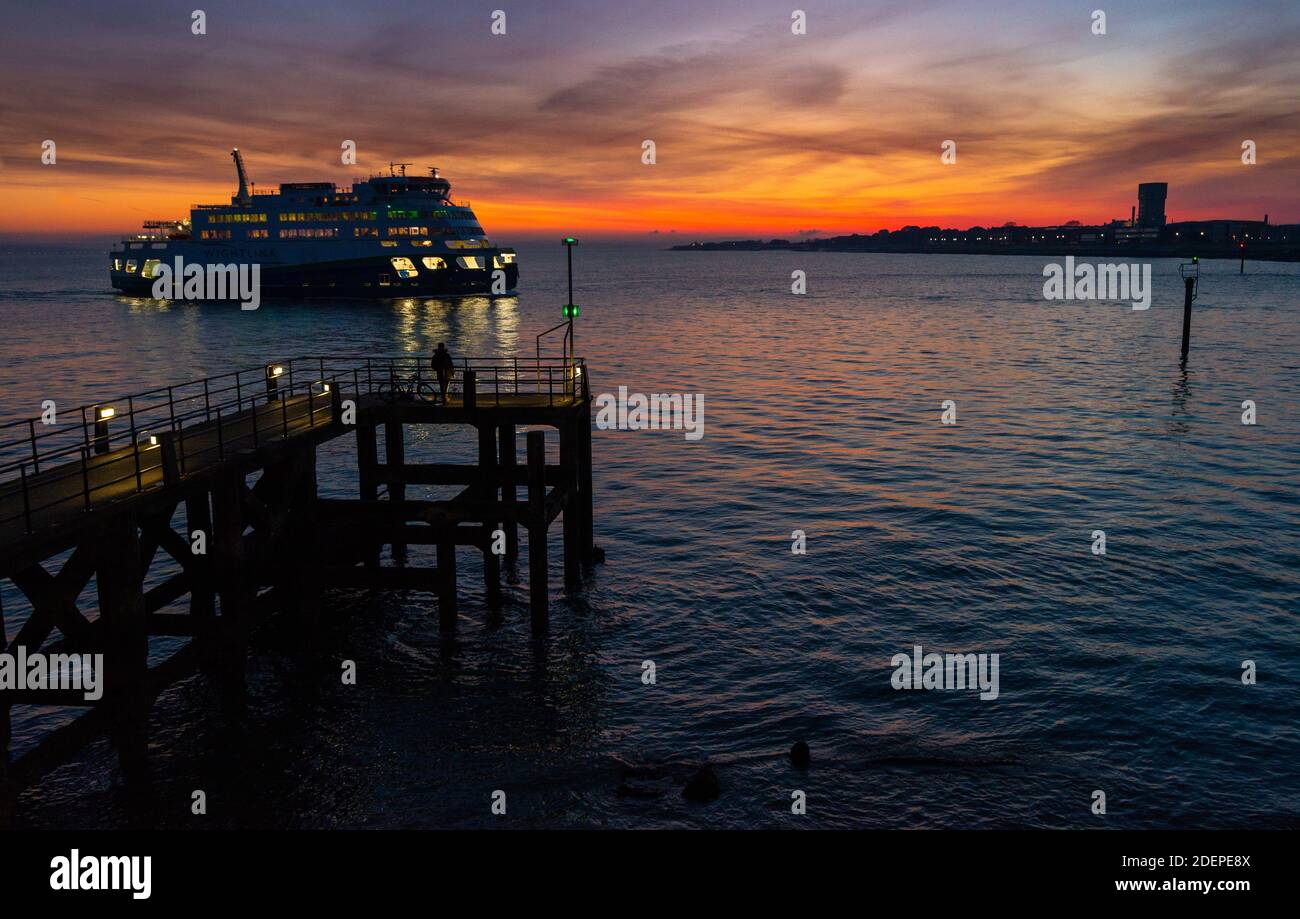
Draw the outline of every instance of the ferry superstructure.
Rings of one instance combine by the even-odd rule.
[[[113,288],[132,295],[151,297],[159,265],[181,258],[185,264],[259,265],[262,295],[377,297],[503,293],[516,288],[519,268],[515,250],[493,245],[469,206],[452,202],[450,183],[431,168],[428,175],[407,176],[407,164],[390,164],[389,173],[353,183],[349,188],[326,182],[285,183],[273,192],[251,191],[239,148],[232,150],[239,185],[229,204],[195,205],[187,220],[145,222],[143,233],[127,237],[110,254],[110,278]]]

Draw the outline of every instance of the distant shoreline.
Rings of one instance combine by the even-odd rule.
[[[1169,244],[1071,244],[1063,246],[1005,245],[971,245],[960,243],[921,245],[874,243],[864,237],[853,241],[813,240],[806,242],[746,240],[682,244],[669,247],[669,251],[769,251],[925,254],[999,255],[1106,258],[1127,260],[1163,258],[1239,260],[1242,256],[1237,246],[1205,244],[1188,246]],[[1245,254],[1246,261],[1300,262],[1300,244],[1260,244],[1254,249],[1248,249]]]

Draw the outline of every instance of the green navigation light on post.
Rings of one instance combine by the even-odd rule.
[[[567,304],[563,306],[563,314],[564,318],[569,319],[577,318],[580,314],[580,307],[575,304]]]

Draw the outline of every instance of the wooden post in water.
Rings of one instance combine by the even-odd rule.
[[[531,621],[534,631],[540,632],[546,629],[549,617],[549,605],[547,538],[545,464],[545,433],[540,430],[531,430],[527,433],[529,560],[529,578]]]
[[[376,426],[374,411],[368,411],[358,418],[356,428],[360,498],[364,501],[373,501],[377,499],[378,490],[376,478],[377,455]],[[378,569],[381,544],[378,540],[367,536],[365,548],[365,567],[373,572]]]
[[[404,470],[404,427],[395,410],[391,410],[384,421],[385,443],[385,460],[389,476],[387,480],[388,497],[392,501],[405,501],[405,484],[393,481],[393,475],[401,475]],[[392,545],[392,553],[394,561],[403,565],[407,559],[407,543],[394,541]]]
[[[133,514],[122,514],[110,523],[99,536],[95,551],[99,607],[104,629],[104,670],[95,676],[104,682],[104,702],[110,707],[110,736],[117,749],[123,775],[129,782],[143,778],[146,771],[146,732],[149,703],[147,683],[148,637],[143,592],[143,576],[137,523]]]
[[[219,625],[222,685],[228,701],[242,702],[245,689],[248,617],[252,596],[247,580],[243,533],[245,526],[242,504],[243,477],[241,473],[228,473],[217,480],[212,487],[213,532],[209,547],[214,556],[213,562],[220,602],[220,616]]]
[[[481,424],[477,426],[478,444],[478,472],[486,484],[478,491],[478,499],[496,504],[499,489],[495,429],[492,424]],[[483,546],[483,562],[486,602],[491,609],[498,609],[501,604],[500,573],[500,557],[494,553],[492,532],[502,523],[498,520],[485,522],[484,529],[487,538]]]
[[[190,614],[193,618],[195,645],[201,667],[209,671],[216,662],[216,602],[214,586],[214,573],[211,554],[214,538],[208,491],[190,494],[185,500],[187,528],[186,541],[193,549],[195,532],[202,531],[205,553],[192,555],[190,585]]]
[[[516,487],[514,481],[517,463],[516,452],[516,433],[514,424],[500,424],[498,428],[499,463],[501,468],[502,480],[501,496],[504,504],[513,507],[516,498]],[[517,561],[519,549],[518,529],[516,520],[512,517],[503,522],[506,538],[506,560],[512,564]]]
[[[317,549],[313,513],[317,492],[315,447],[309,444],[299,448],[286,462],[283,503],[287,518],[274,550],[283,558],[278,568],[282,570],[277,580],[278,598],[283,609],[292,615],[305,642],[309,645],[317,638],[318,630],[321,589],[316,562]]]
[[[592,483],[592,443],[590,414],[588,405],[584,402],[577,425],[579,464],[579,484],[580,492],[578,499],[581,523],[581,551],[583,563],[590,567],[594,561],[594,513]]]
[[[1181,362],[1186,363],[1188,358],[1190,342],[1190,330],[1193,298],[1197,279],[1193,277],[1184,277],[1185,295],[1183,317],[1181,351]]]
[[[437,543],[437,566],[436,573],[440,626],[444,630],[451,630],[455,628],[457,619],[456,573],[456,546],[453,538],[449,535]]]
[[[581,506],[579,457],[580,453],[576,420],[567,417],[560,429],[560,466],[563,479],[561,485],[565,495],[565,500],[562,516],[562,523],[565,585],[571,590],[580,584],[582,513]]]

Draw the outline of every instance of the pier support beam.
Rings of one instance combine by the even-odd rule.
[[[575,420],[566,420],[560,428],[560,465],[564,478],[561,487],[566,495],[562,518],[564,576],[566,588],[572,590],[581,583],[581,549],[582,515],[581,506],[578,432]]]
[[[231,699],[242,700],[245,688],[248,627],[252,590],[248,583],[243,534],[245,524],[242,506],[243,475],[236,474],[222,477],[212,486],[213,536],[209,549],[214,554],[213,567],[217,577],[220,606],[219,628],[222,684]]]
[[[547,628],[549,616],[549,602],[545,471],[545,433],[540,430],[529,430],[527,437],[528,478],[529,576],[531,623],[533,630],[539,632]]]
[[[496,504],[498,497],[498,474],[495,429],[492,424],[480,424],[477,428],[479,474],[489,483],[482,488],[479,499]],[[492,551],[492,532],[502,524],[500,520],[485,522],[484,529],[487,537],[483,545],[483,562],[486,602],[491,609],[498,609],[501,605],[500,572],[500,557]]]
[[[356,429],[360,499],[364,501],[377,499],[378,491],[376,477],[377,458],[376,421],[373,413],[367,412],[357,419]],[[381,545],[376,542],[366,544],[364,560],[366,567],[373,571],[378,570]]]
[[[512,478],[517,464],[516,441],[516,429],[514,424],[500,424],[498,428],[499,452],[499,462],[505,478],[502,488],[502,501],[511,506],[516,499],[516,487]],[[517,562],[519,551],[518,527],[514,520],[503,521],[506,538],[506,561],[512,565]]]
[[[400,474],[404,466],[404,428],[402,422],[390,414],[384,423],[385,441],[385,457],[387,466]],[[392,482],[390,478],[387,484],[389,499],[393,501],[404,501],[406,489],[404,484]],[[403,542],[393,542],[392,547],[392,555],[395,562],[403,565],[407,560],[407,545]]]
[[[117,749],[123,775],[129,781],[138,781],[146,774],[146,730],[150,700],[147,687],[147,667],[148,651],[147,622],[143,598],[143,578],[137,522],[132,514],[117,517],[100,535],[96,551],[96,575],[100,613],[104,623],[104,673],[96,675],[103,680],[105,703],[110,707],[110,736]]]
[[[313,514],[317,492],[315,448],[310,446],[297,452],[289,462],[285,482],[286,493],[283,497],[288,516],[277,550],[283,555],[285,571],[278,584],[280,605],[292,615],[303,638],[310,645],[318,634],[321,592],[321,580],[318,575],[316,530]]]
[[[589,404],[583,404],[576,428],[578,447],[578,479],[579,493],[577,500],[581,522],[580,547],[583,564],[589,567],[594,563],[594,515],[592,477],[592,446],[591,423]]]
[[[216,662],[216,599],[211,551],[214,541],[210,503],[207,490],[188,495],[185,500],[187,529],[185,540],[190,547],[192,556],[190,584],[190,614],[193,618],[194,640],[201,667],[209,671]],[[202,531],[205,553],[193,555],[194,533]]]
[[[458,613],[457,608],[456,583],[456,546],[452,540],[445,540],[437,544],[437,567],[436,572],[440,628],[449,631],[456,627]]]

